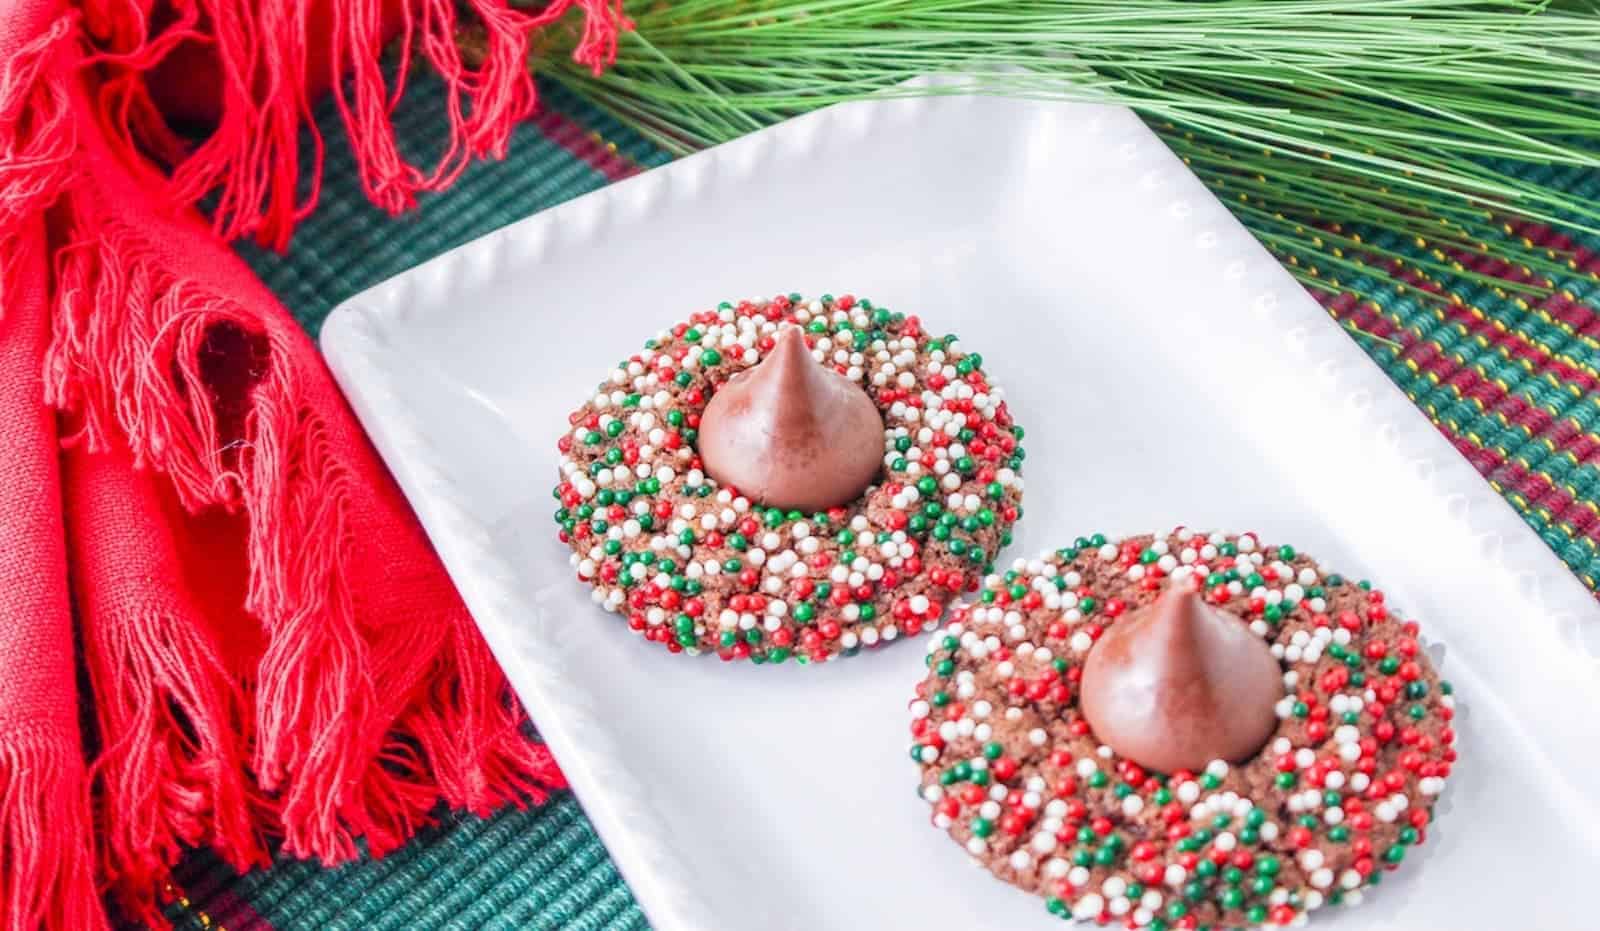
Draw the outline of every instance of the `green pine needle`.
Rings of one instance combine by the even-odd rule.
[[[1327,290],[1333,277],[1391,279],[1397,258],[1413,272],[1542,294],[1571,271],[1571,256],[1526,244],[1512,231],[1516,222],[1530,219],[1575,236],[1600,235],[1600,202],[1574,198],[1528,164],[1569,171],[1600,168],[1600,2],[1593,0],[784,0],[663,0],[628,5],[636,30],[623,36],[616,65],[597,76],[575,65],[556,47],[543,47],[531,67],[566,84],[673,153],[686,153],[828,104],[871,97],[966,92],[947,86],[903,87],[917,75],[970,74],[985,93],[1125,104],[1137,112],[1306,284]],[[1473,272],[1465,262],[1494,256],[1511,259],[1529,272],[1520,286]],[[1386,230],[1407,247],[1382,248],[1345,230]]]

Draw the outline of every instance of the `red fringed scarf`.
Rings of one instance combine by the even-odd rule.
[[[524,717],[412,517],[302,331],[223,241],[244,234],[280,248],[315,201],[322,142],[304,167],[298,148],[314,95],[332,87],[371,198],[398,212],[419,192],[448,185],[472,158],[502,155],[513,127],[535,104],[525,65],[530,35],[569,13],[583,21],[576,58],[598,69],[610,61],[624,21],[618,0],[557,0],[522,11],[501,0],[81,0],[0,0],[0,931],[106,928],[100,895],[109,890],[132,918],[162,927],[158,891],[184,848],[208,845],[239,870],[266,863],[271,848],[332,863],[395,849],[443,804],[475,812],[539,799],[563,779],[542,745],[524,737]],[[401,158],[389,118],[417,53],[453,90],[446,155],[427,172]],[[488,35],[482,66],[466,68],[454,42],[458,9],[471,11]],[[386,85],[379,55],[397,42],[400,79]],[[197,143],[172,126],[199,119],[211,127]],[[94,733],[80,734],[80,701],[92,704]],[[209,224],[191,206],[210,195],[217,206]],[[77,691],[78,646],[91,692]],[[295,199],[302,169],[309,172],[309,199]]]

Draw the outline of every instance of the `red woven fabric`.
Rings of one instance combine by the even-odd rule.
[[[486,64],[469,72],[454,47],[456,0],[85,0],[76,9],[54,0],[0,0],[0,931],[103,928],[105,890],[134,918],[160,927],[159,890],[182,849],[206,844],[239,869],[263,863],[272,849],[337,864],[365,848],[378,857],[405,841],[441,804],[482,813],[506,803],[536,802],[563,779],[543,746],[525,737],[523,715],[413,518],[299,326],[226,246],[225,237],[248,234],[281,246],[314,200],[295,200],[302,172],[320,172],[320,149],[305,166],[297,147],[315,87],[334,85],[372,197],[398,210],[420,191],[448,183],[471,157],[498,154],[535,100],[523,63],[530,33],[575,7],[584,13],[579,59],[603,66],[624,23],[616,3],[561,0],[530,14],[495,0],[470,0],[490,36]],[[377,69],[384,38],[394,34],[404,61],[417,49],[457,92],[445,158],[427,171],[400,159],[388,117],[399,96]],[[221,92],[188,98],[159,83],[189,80],[168,59],[184,54]],[[158,101],[215,120],[198,142],[176,132]],[[208,223],[190,204],[210,194],[219,207]],[[80,702],[89,702],[96,733],[80,734]],[[88,694],[78,694],[78,664],[87,670]]]

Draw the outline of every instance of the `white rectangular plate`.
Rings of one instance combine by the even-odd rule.
[[[1079,535],[1190,526],[1256,530],[1268,542],[1290,542],[1349,575],[1378,579],[1396,607],[1422,620],[1462,701],[1462,759],[1427,845],[1359,909],[1319,912],[1316,927],[1453,931],[1580,928],[1599,863],[1600,623],[1594,601],[1509,508],[1162,144],[1129,111],[1085,105],[953,98],[849,105],[820,112],[626,181],[503,229],[356,296],[334,312],[322,335],[329,362],[656,929],[1039,929],[1059,926],[1038,901],[973,870],[964,851],[931,827],[910,761],[907,704],[923,671],[923,642],[901,643],[820,667],[760,667],[666,654],[590,603],[553,531],[551,493],[564,420],[616,363],[661,328],[724,299],[789,291],[852,293],[910,313],[983,354],[1028,434],[1026,513],[1007,559],[1055,547]]]

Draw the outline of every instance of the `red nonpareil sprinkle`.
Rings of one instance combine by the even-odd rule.
[[[1162,894],[1139,928],[1158,917],[1169,927],[1297,924],[1304,910],[1347,899],[1377,871],[1401,867],[1405,846],[1422,842],[1430,811],[1457,757],[1450,685],[1439,680],[1397,609],[1288,548],[1263,549],[1253,536],[1174,536],[1109,540],[1095,535],[1057,553],[981,579],[979,602],[959,607],[931,638],[927,687],[961,695],[967,711],[944,719],[948,742],[933,759],[922,753],[923,791],[933,802],[978,771],[986,796],[1005,803],[944,827],[974,857],[1005,878],[1020,877],[1049,897],[1055,914],[1126,923],[1141,905],[1122,894],[1135,883]],[[1261,753],[1232,765],[1218,761],[1195,773],[1153,774],[1100,743],[1076,709],[1073,686],[1098,638],[1169,585],[1195,586],[1273,644],[1288,686],[1275,709],[1280,726]],[[1029,824],[1019,822],[1018,796],[1035,799]],[[1237,869],[1236,894],[1223,895],[1223,875]]]

